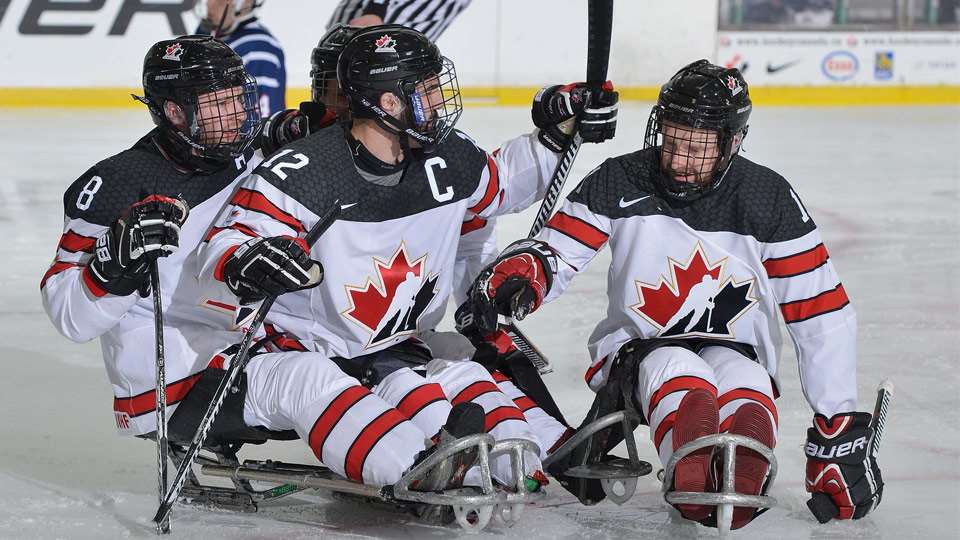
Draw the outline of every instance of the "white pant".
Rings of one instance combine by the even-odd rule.
[[[279,352],[254,356],[246,368],[247,388],[243,418],[248,425],[275,430],[294,429],[310,447],[319,460],[336,473],[353,480],[375,485],[394,484],[411,467],[418,453],[424,449],[446,420],[452,405],[464,401],[473,401],[483,406],[486,413],[485,429],[497,439],[520,438],[537,442],[523,415],[510,398],[500,392],[489,373],[481,365],[468,361],[435,360],[428,364],[426,377],[405,368],[389,375],[370,392],[322,354],[310,352]],[[512,483],[508,458],[504,457],[492,464],[495,477],[505,483]],[[528,456],[528,475],[541,468],[537,456]]]
[[[649,425],[651,436],[663,464],[668,462],[673,452],[672,439],[672,430],[677,409],[686,392],[695,388],[703,388],[718,396],[720,431],[726,431],[737,408],[748,402],[757,402],[769,412],[776,437],[777,414],[773,399],[773,389],[769,374],[763,366],[732,349],[721,346],[709,346],[701,350],[699,355],[683,347],[666,346],[652,350],[639,364],[639,376],[635,396]]]

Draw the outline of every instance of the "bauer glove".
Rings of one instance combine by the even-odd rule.
[[[285,236],[276,237],[251,239],[243,244],[229,256],[223,267],[223,278],[229,288],[238,298],[241,304],[247,304],[262,300],[270,295],[276,295],[313,287],[320,284],[323,278],[323,267],[318,261],[310,259],[308,248],[303,240]]]
[[[809,428],[805,450],[807,456],[806,477],[806,489],[814,495],[807,504],[820,523],[825,523],[831,519],[858,519],[863,517],[879,504],[883,490],[883,483],[879,467],[869,453],[873,431],[870,426],[871,414],[863,412],[837,414],[830,419],[818,414],[814,417],[814,427]]]
[[[584,142],[598,143],[613,138],[616,129],[618,106],[618,93],[613,90],[612,82],[608,81],[598,88],[584,83],[573,83],[562,86],[551,86],[541,89],[534,98],[532,109],[533,122],[540,130],[538,137],[542,144],[554,152],[562,152],[572,139],[574,130],[578,129]]]
[[[336,116],[322,103],[307,101],[300,104],[299,109],[288,109],[279,111],[270,116],[265,122],[261,134],[261,145],[264,156],[269,156],[287,144],[316,132],[336,121]]]
[[[91,291],[98,296],[108,293],[118,296],[127,296],[138,290],[144,298],[149,292],[149,262],[158,257],[164,257],[176,252],[179,246],[180,229],[189,215],[189,208],[184,200],[161,195],[150,195],[129,207],[96,242],[94,256],[85,271],[84,278]]]
[[[507,247],[497,260],[480,272],[471,288],[470,299],[473,309],[474,323],[481,332],[490,333],[497,329],[498,313],[521,320],[540,306],[551,285],[556,266],[555,255],[549,245],[539,241],[526,239],[514,243]]]

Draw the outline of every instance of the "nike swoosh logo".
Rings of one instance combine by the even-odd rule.
[[[341,205],[340,204],[341,211],[346,210],[358,204],[359,203],[349,203],[351,204]]]
[[[626,201],[622,196],[619,203],[620,208],[626,208],[636,203],[646,199],[651,196],[649,195],[643,197],[629,201]]]
[[[792,61],[778,65],[774,65],[768,62],[766,66],[766,70],[768,74],[773,74],[788,68],[800,62],[800,60],[794,60]]]

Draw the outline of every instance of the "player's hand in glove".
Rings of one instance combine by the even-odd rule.
[[[543,145],[555,152],[562,152],[572,139],[575,129],[579,129],[583,141],[598,143],[613,138],[616,129],[618,106],[618,93],[613,90],[612,82],[608,81],[599,87],[591,86],[584,83],[574,83],[562,86],[551,86],[541,89],[534,98],[532,109],[533,123],[540,129],[539,138]]]
[[[149,292],[149,262],[157,257],[164,257],[178,250],[180,229],[189,215],[189,208],[184,200],[160,195],[150,195],[129,207],[97,241],[93,257],[86,270],[84,276],[90,290],[99,296],[107,293],[119,296],[127,296],[138,290],[144,298]]]
[[[837,414],[830,419],[818,414],[814,416],[814,427],[809,428],[805,452],[807,456],[806,477],[806,490],[814,495],[807,504],[819,522],[825,523],[831,519],[860,519],[881,502],[883,483],[879,467],[868,453],[873,432],[870,426],[871,414],[863,412]]]
[[[268,156],[274,153],[282,147],[332,124],[336,119],[335,114],[327,109],[323,103],[310,101],[300,103],[299,109],[289,109],[278,111],[269,117],[264,124],[261,137],[261,143],[263,154]]]
[[[538,308],[549,290],[556,267],[555,256],[550,246],[540,241],[525,239],[514,243],[507,247],[497,260],[480,272],[471,289],[470,300],[473,309],[474,323],[481,332],[490,333],[497,329],[497,320],[498,314],[510,316],[520,320]]]
[[[241,304],[247,304],[261,300],[270,295],[276,295],[313,287],[320,284],[323,278],[323,268],[318,261],[310,259],[309,253],[303,240],[284,236],[265,238],[256,238],[246,242],[230,255],[223,267],[224,280],[233,293],[237,295]]]

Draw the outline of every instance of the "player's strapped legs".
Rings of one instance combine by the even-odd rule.
[[[755,439],[770,448],[775,446],[778,417],[773,398],[772,384],[768,372],[760,364],[727,347],[715,346],[705,348],[699,353],[713,369],[718,382],[721,430]],[[769,464],[761,455],[751,449],[737,448],[735,468],[735,488],[738,493],[755,495],[761,492]],[[731,528],[737,529],[749,523],[755,515],[756,509],[747,507],[735,507]]]
[[[673,430],[681,401],[691,389],[701,389],[715,396],[717,383],[711,368],[701,357],[686,348],[669,346],[653,349],[639,364],[639,371],[635,396],[649,425],[651,436],[662,463],[667,464],[673,452]]]
[[[427,364],[427,380],[440,384],[452,404],[468,401],[480,404],[486,413],[484,430],[498,440],[517,438],[539,443],[523,413],[510,398],[501,391],[488,371],[480,364],[470,361],[452,361],[436,359]],[[504,454],[491,463],[493,477],[504,484],[513,484],[509,457]],[[539,456],[527,455],[525,474],[532,475],[541,469]]]
[[[452,406],[439,383],[429,381],[421,374],[409,368],[402,368],[387,376],[373,389],[374,393],[381,397],[411,420],[422,431],[431,436],[436,435],[447,419]]]
[[[494,371],[491,375],[499,388],[523,413],[531,429],[536,437],[536,442],[541,449],[540,459],[546,458],[550,451],[570,428],[548,414],[532,399],[521,391],[509,378],[498,371]]]
[[[374,485],[395,484],[411,466],[417,454],[424,449],[427,435],[397,410],[344,373],[323,354],[308,352],[283,352],[258,355],[252,359],[246,369],[248,387],[244,408],[244,419],[248,424],[274,430],[295,429],[322,463],[333,471],[350,479]]]

